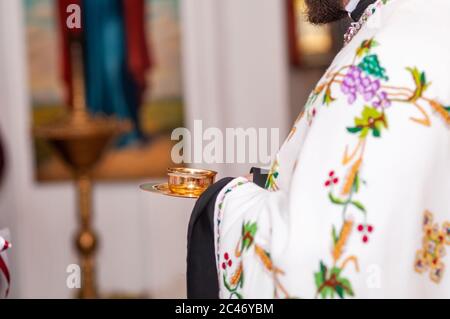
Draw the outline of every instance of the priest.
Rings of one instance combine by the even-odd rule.
[[[450,43],[448,39],[450,2],[441,0],[324,0],[307,0],[309,21],[319,25],[339,20],[348,14],[354,21],[344,38],[344,47],[313,90],[304,109],[275,159],[264,187],[259,187],[249,176],[229,180],[207,193],[208,200],[214,202],[210,228],[214,230],[213,249],[213,264],[218,297],[226,298],[450,298],[450,237]],[[190,235],[196,235],[196,222],[202,218],[197,214],[191,219]],[[188,278],[195,265],[188,258]]]

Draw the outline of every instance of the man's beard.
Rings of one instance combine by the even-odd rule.
[[[342,0],[305,0],[306,4],[308,8],[307,13],[308,19],[311,23],[316,24],[324,24],[333,22],[341,19],[346,16],[346,12],[343,7]]]

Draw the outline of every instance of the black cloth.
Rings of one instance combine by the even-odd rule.
[[[257,185],[263,188],[264,188],[268,177],[268,174],[262,172],[262,170],[263,169],[254,167],[254,168],[251,169],[251,174],[253,174],[253,182]]]
[[[218,299],[219,295],[219,291],[218,276],[216,266],[214,235],[214,214],[216,198],[220,192],[234,178],[225,178],[214,184],[205,191],[197,201],[191,215],[188,231],[187,264],[187,297],[190,299]]]
[[[376,2],[376,0],[361,0],[353,12],[351,12],[350,17],[351,17],[353,21],[359,21],[362,16],[369,5],[370,5]]]
[[[190,299],[217,299],[219,296],[219,289],[218,276],[216,266],[216,262],[214,236],[214,217],[215,205],[217,197],[220,192],[234,178],[224,178],[207,189],[200,197],[197,201],[192,212],[189,224],[187,243],[187,297]],[[252,168],[253,182],[259,186],[264,188],[267,178],[267,174],[264,174],[260,168]]]

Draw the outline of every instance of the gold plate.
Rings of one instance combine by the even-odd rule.
[[[147,183],[140,186],[140,188],[144,191],[150,192],[152,193],[164,195],[173,197],[186,198],[196,199],[200,197],[199,196],[186,194],[184,195],[175,193],[170,190],[168,186],[168,183]]]

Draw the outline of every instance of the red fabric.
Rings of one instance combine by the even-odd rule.
[[[289,56],[291,65],[296,66],[300,66],[301,62],[300,56],[300,52],[297,41],[297,19],[295,11],[295,0],[286,0],[287,6],[288,39],[289,51]]]
[[[141,90],[144,90],[146,85],[146,74],[152,67],[154,62],[151,55],[147,44],[146,29],[146,4],[144,0],[122,0],[123,2],[126,37],[127,57],[127,62],[128,68]]]
[[[82,33],[82,29],[69,29],[67,26],[67,19],[70,14],[66,12],[69,5],[74,4],[81,6],[81,0],[58,0],[57,4],[58,16],[60,35],[60,42],[61,56],[60,60],[62,73],[62,78],[65,85],[66,97],[66,101],[67,105],[72,105],[72,76],[71,67],[70,48],[70,44],[72,39],[79,38]]]
[[[9,270],[4,260],[0,254],[0,273],[3,273],[4,277],[5,276],[7,283],[6,297],[8,296],[10,287],[10,279],[11,281]]]
[[[10,248],[10,244],[9,242],[5,240],[3,247],[0,248],[0,252],[5,251]]]

